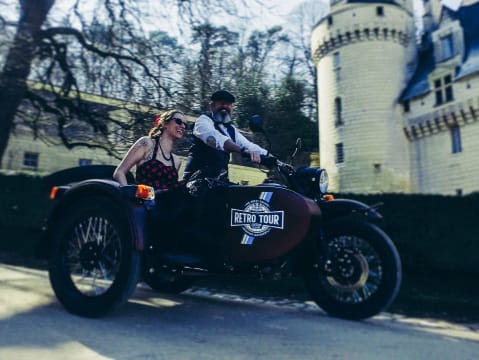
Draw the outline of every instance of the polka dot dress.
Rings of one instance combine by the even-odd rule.
[[[151,186],[157,190],[163,190],[179,188],[183,185],[183,182],[178,181],[178,173],[173,161],[173,156],[171,160],[172,164],[173,165],[169,166],[156,159],[159,143],[159,139],[156,139],[155,147],[154,147],[152,159],[149,160],[138,166],[136,172],[136,183]]]

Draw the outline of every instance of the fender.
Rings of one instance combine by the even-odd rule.
[[[51,232],[54,227],[54,223],[63,212],[65,208],[79,199],[94,195],[100,195],[111,199],[114,204],[125,212],[134,244],[136,250],[143,251],[146,243],[145,222],[148,205],[154,205],[154,199],[151,204],[145,204],[145,201],[141,201],[135,198],[132,189],[136,186],[121,186],[115,180],[91,179],[71,185],[61,187],[58,202],[48,219],[45,228],[45,233],[40,243],[40,247],[37,253],[42,257],[48,256],[51,248]]]
[[[349,199],[335,199],[327,201],[322,200],[318,201],[318,205],[320,208],[324,218],[327,219],[342,217],[355,214],[360,214],[365,216],[370,219],[377,220],[382,220],[382,215],[375,209],[379,204],[370,206],[358,201]]]

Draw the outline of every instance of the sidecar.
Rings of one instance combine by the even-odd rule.
[[[238,273],[279,266],[289,254],[301,248],[311,226],[320,216],[320,210],[314,201],[282,186],[271,184],[252,186],[242,186],[229,184],[215,184],[199,197],[192,196],[185,191],[171,192],[155,196],[152,188],[140,185],[120,186],[117,182],[107,179],[87,179],[52,188],[50,198],[57,203],[46,225],[45,246],[49,254],[49,276],[55,294],[64,307],[72,313],[89,317],[99,317],[112,310],[127,300],[141,279],[157,290],[180,291],[189,286],[194,276],[205,273],[234,272]]]

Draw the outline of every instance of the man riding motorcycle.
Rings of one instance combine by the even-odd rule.
[[[231,115],[235,98],[232,94],[224,90],[218,90],[211,95],[210,112],[202,115],[196,120],[193,131],[194,143],[190,150],[184,173],[184,180],[188,181],[195,172],[201,169],[207,177],[218,177],[221,173],[227,180],[228,176],[228,165],[231,152],[243,153],[248,152],[252,162],[260,163],[260,155],[267,155],[268,151],[245,138],[232,124]]]

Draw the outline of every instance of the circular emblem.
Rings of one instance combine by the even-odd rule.
[[[260,218],[258,215],[262,213],[266,213],[270,211],[270,208],[268,203],[262,200],[253,200],[245,204],[244,211],[252,214],[252,221],[241,228],[249,235],[252,236],[261,236],[265,235],[271,231],[271,227],[267,225],[261,223]]]

